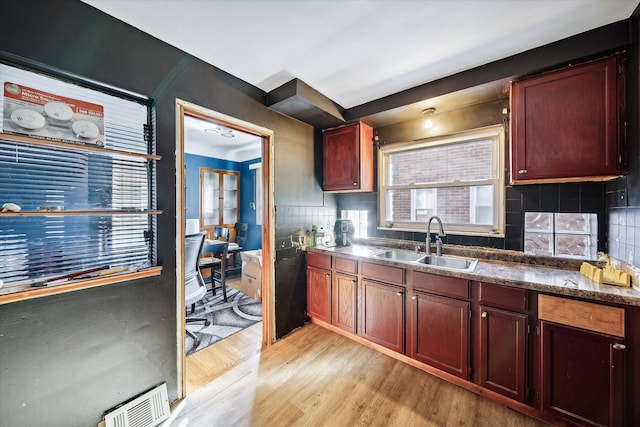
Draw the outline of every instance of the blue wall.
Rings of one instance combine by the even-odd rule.
[[[254,194],[254,171],[249,169],[249,164],[258,163],[262,160],[259,158],[243,162],[238,162],[185,153],[185,166],[186,194],[185,198],[186,214],[187,219],[199,219],[199,188],[200,168],[205,167],[209,168],[236,171],[240,172],[240,222],[244,222],[249,225],[249,229],[246,250],[260,249],[262,246],[261,234],[263,230],[261,226],[256,225],[255,214],[255,210],[251,208],[250,202],[253,202]]]
[[[256,224],[256,211],[251,207],[251,203],[255,202],[254,197],[255,183],[254,179],[256,170],[249,169],[249,165],[261,162],[261,158],[257,158],[241,163],[240,174],[241,187],[240,198],[240,222],[247,223],[249,227],[248,232],[247,243],[245,247],[248,250],[260,249],[262,246],[262,226]]]

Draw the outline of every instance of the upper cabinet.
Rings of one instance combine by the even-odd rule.
[[[529,183],[603,180],[622,175],[624,171],[623,154],[620,136],[624,134],[624,54],[618,54],[606,58],[513,82],[512,91],[511,180],[512,184]]]
[[[358,191],[362,192],[374,190],[373,129],[364,123],[355,123],[347,125],[329,129],[323,131],[323,191]]]

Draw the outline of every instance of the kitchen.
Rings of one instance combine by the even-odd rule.
[[[176,221],[175,194],[168,190],[159,197],[164,212],[159,219],[158,259],[164,270],[158,280],[147,279],[73,293],[3,305],[0,316],[3,336],[0,353],[2,387],[11,386],[11,396],[2,400],[2,412],[12,420],[29,420],[28,409],[37,417],[62,406],[63,410],[50,424],[61,425],[65,419],[76,419],[78,425],[91,424],[104,410],[163,380],[167,382],[172,400],[177,396],[175,332]],[[16,17],[3,25],[1,50],[154,98],[158,114],[156,126],[158,154],[164,157],[158,169],[158,189],[175,188],[175,100],[176,96],[272,129],[278,137],[275,147],[275,192],[276,216],[285,214],[287,207],[304,209],[305,225],[326,223],[337,210],[377,210],[377,198],[369,194],[330,195],[322,193],[317,162],[320,139],[315,128],[266,108],[260,91],[134,29],[80,2],[66,2],[64,7],[46,2],[31,2],[35,14],[25,17],[23,5],[2,4],[3,15]],[[594,58],[627,46],[627,116],[637,117],[637,35],[638,23],[636,17],[524,53],[510,60],[498,61],[445,79],[446,85],[423,85],[415,96],[425,100],[474,86],[553,67],[581,58]],[[608,203],[598,205],[599,212],[610,219],[634,211],[638,204],[638,122],[629,119],[627,129],[628,151],[628,174],[623,178],[603,183],[510,187],[506,199],[540,206],[549,187],[563,204],[581,194],[602,194]],[[293,328],[304,301],[293,297],[276,305],[276,337],[281,338]],[[291,246],[277,252],[275,264],[276,289],[291,277],[298,277],[302,260],[290,255],[297,251]],[[445,243],[514,249],[518,233],[510,234],[509,213],[518,214],[516,203],[508,203],[506,237],[502,242],[449,236]],[[376,128],[380,140],[398,140],[414,132],[420,119],[401,125]],[[84,341],[69,332],[81,326],[96,340],[95,345],[110,347],[109,351],[88,353]],[[276,245],[291,244],[290,237],[301,225],[292,223],[275,229]],[[630,233],[621,233],[616,255],[624,260],[635,244],[626,240]],[[484,126],[474,115],[460,114],[460,129]],[[349,111],[351,116],[365,119],[381,106],[367,105]],[[503,99],[482,107],[491,109],[494,119],[502,120]],[[403,105],[398,96],[379,101],[389,108]],[[383,229],[380,236],[405,239],[405,235]],[[135,338],[121,341],[120,330],[130,331]],[[64,345],[48,338],[69,335]],[[618,219],[617,230],[634,228]],[[73,371],[51,367],[75,365]],[[124,377],[136,378],[127,385],[121,384]],[[40,387],[41,383],[57,384],[56,388]],[[45,328],[40,328],[41,316],[46,317]],[[36,354],[46,355],[46,367],[43,362]],[[43,34],[47,34],[47,48],[43,47]],[[70,406],[74,399],[83,410]],[[126,313],[121,319],[114,312]]]

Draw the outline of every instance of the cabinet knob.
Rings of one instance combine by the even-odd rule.
[[[487,316],[487,312],[485,311],[486,312],[482,312],[481,316],[482,318],[486,318]]]
[[[397,293],[398,296],[402,296],[403,294],[404,293],[400,291],[398,292]]]
[[[326,273],[325,276],[325,277],[329,278],[330,277],[330,273]]]
[[[622,350],[626,349],[626,345],[617,343],[612,345],[613,349],[618,350]]]
[[[416,300],[417,298],[417,296],[412,296],[411,298],[412,300]]]
[[[357,186],[357,182],[353,182],[353,186]]]
[[[517,172],[520,174],[525,174],[527,173],[527,169],[522,169]]]

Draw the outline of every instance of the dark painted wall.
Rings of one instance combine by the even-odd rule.
[[[7,18],[0,27],[0,50],[91,79],[148,96],[155,100],[157,151],[163,158],[157,166],[159,208],[164,212],[158,219],[158,259],[163,268],[162,276],[0,306],[0,424],[10,426],[89,426],[97,424],[103,411],[161,382],[167,382],[171,401],[177,397],[176,373],[175,210],[175,99],[179,98],[273,130],[275,134],[275,203],[323,204],[323,195],[312,173],[314,134],[312,127],[267,109],[263,104],[264,92],[118,21],[77,0],[26,0],[19,2],[0,2],[0,15]],[[276,300],[276,322],[284,311],[292,319],[290,304],[285,307]],[[276,294],[284,280],[276,265]],[[305,285],[303,281],[287,285],[294,290]],[[284,334],[296,325],[289,322],[280,333]]]

